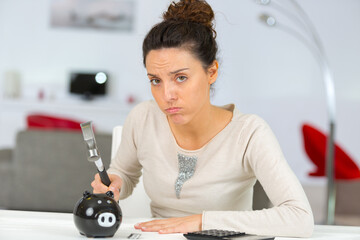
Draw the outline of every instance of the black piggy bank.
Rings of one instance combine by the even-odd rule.
[[[80,232],[80,234],[84,235],[87,237],[111,237],[115,234],[119,227],[122,221],[122,212],[120,207],[117,202],[113,198],[113,194],[110,190],[105,194],[92,194],[87,191],[85,191],[82,198],[77,202],[74,208],[73,213],[74,221],[76,226]]]

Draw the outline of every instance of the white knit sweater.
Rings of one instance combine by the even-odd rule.
[[[216,228],[221,229],[238,230],[251,234],[281,236],[306,237],[311,236],[314,225],[312,212],[305,194],[299,182],[287,163],[276,139],[268,125],[256,115],[242,114],[232,105],[228,105],[223,108],[233,111],[233,117],[230,123],[209,142],[200,149],[189,151],[178,146],[171,131],[166,117],[153,100],[137,105],[130,113],[124,125],[121,144],[115,158],[112,161],[108,172],[119,175],[124,180],[120,195],[121,199],[128,197],[132,192],[137,183],[142,171],[145,190],[151,200],[151,210],[154,217],[177,217],[203,213],[202,230]],[[256,211],[252,211],[253,186],[258,178],[274,207]]]

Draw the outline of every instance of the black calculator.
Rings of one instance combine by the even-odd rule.
[[[244,240],[251,240],[249,239],[256,240],[273,240],[274,238],[275,237],[271,237],[252,235],[246,234],[243,232],[231,231],[227,230],[211,229],[210,230],[206,230],[194,232],[190,232],[185,234],[183,234],[183,236],[190,240],[217,240],[215,239],[222,240],[229,240],[233,239]]]

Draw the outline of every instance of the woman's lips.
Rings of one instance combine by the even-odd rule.
[[[173,107],[165,109],[166,112],[169,113],[175,113],[179,112],[181,108],[179,107]]]

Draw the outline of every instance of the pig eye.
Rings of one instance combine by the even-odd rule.
[[[108,202],[106,203],[111,204],[111,201],[109,200],[106,201]]]
[[[100,204],[103,202],[100,200],[99,199],[97,203]]]
[[[92,216],[94,212],[93,208],[88,208],[86,211],[86,216]]]

